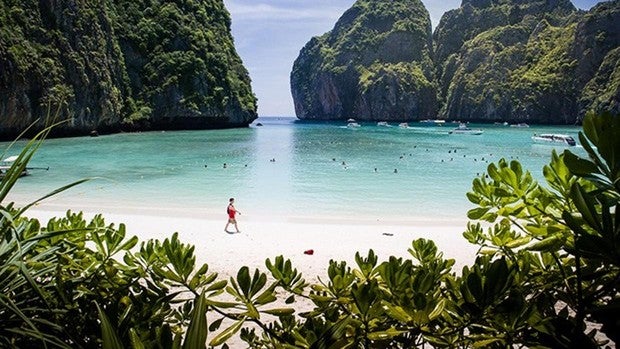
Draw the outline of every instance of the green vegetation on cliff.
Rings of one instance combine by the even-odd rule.
[[[574,17],[575,9],[569,1],[507,1],[466,1],[461,8],[445,16],[435,33],[438,54],[436,62],[442,83],[442,98],[445,102],[440,114],[444,118],[484,121],[510,120],[543,123],[574,123],[577,118],[576,88],[572,82],[575,63],[570,53],[575,31]]]
[[[435,113],[437,108],[433,67],[430,17],[420,0],[378,1],[359,0],[339,19],[333,30],[319,37],[313,38],[304,48],[295,63],[291,75],[292,92],[298,116],[311,119],[344,119],[351,117],[362,119],[402,120],[420,116],[427,117]],[[382,96],[382,91],[389,91],[392,97]],[[428,97],[418,102],[413,96]],[[416,67],[413,71],[407,71],[404,66]]]
[[[174,128],[202,128],[246,125],[256,118],[256,99],[251,90],[249,76],[236,53],[230,30],[230,17],[221,0],[132,1],[114,0],[87,1],[73,0],[63,2],[26,0],[22,1],[0,0],[0,67],[3,72],[0,82],[0,111],[0,136],[5,137],[16,134],[45,114],[47,101],[67,100],[64,116],[72,118],[70,125],[55,131],[82,134],[92,130],[115,131],[123,129]]]
[[[349,117],[375,120],[437,118],[487,122],[502,121],[553,124],[577,124],[588,111],[620,111],[617,56],[616,50],[620,45],[620,0],[602,2],[587,12],[578,11],[569,0],[463,0],[461,7],[444,14],[432,37],[434,49],[424,31],[426,24],[423,6],[414,13],[390,14],[389,5],[381,1],[374,3],[358,1],[340,19],[332,31],[320,37],[312,39],[302,51],[293,68],[291,83],[297,116],[303,119],[345,119]],[[412,33],[413,42],[398,42],[395,28],[405,28]],[[389,32],[385,25],[385,17],[395,17]],[[393,42],[392,48],[383,42]],[[404,3],[396,2],[395,9]]]

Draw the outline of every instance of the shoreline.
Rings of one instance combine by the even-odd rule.
[[[444,259],[456,259],[452,271],[459,274],[463,266],[473,264],[478,247],[467,242],[462,235],[466,228],[467,220],[443,220],[423,217],[395,220],[352,219],[345,217],[316,217],[272,216],[241,214],[238,218],[238,226],[242,233],[230,234],[223,231],[227,221],[223,213],[215,217],[211,214],[199,216],[193,210],[183,215],[172,215],[170,210],[159,208],[148,210],[134,207],[129,213],[120,208],[116,213],[102,209],[98,212],[82,211],[86,220],[90,220],[95,214],[101,213],[107,224],[113,224],[117,227],[122,223],[126,225],[128,237],[136,235],[141,241],[156,239],[162,241],[177,232],[182,243],[194,245],[197,267],[207,262],[210,272],[215,272],[222,278],[234,277],[241,267],[246,266],[270,274],[265,265],[266,258],[272,259],[280,255],[291,260],[293,267],[303,274],[304,279],[311,283],[326,279],[329,260],[346,261],[348,266],[355,268],[355,255],[358,251],[364,258],[371,248],[378,257],[378,263],[388,260],[390,256],[412,259],[408,251],[414,239],[423,238],[433,240]],[[62,210],[42,204],[25,211],[25,216],[39,219],[43,225],[52,217],[65,217],[67,209]],[[313,255],[303,254],[306,250],[313,250]],[[81,212],[72,208],[71,212]]]

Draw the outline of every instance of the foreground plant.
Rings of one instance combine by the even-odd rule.
[[[260,348],[296,347],[301,348],[408,348],[429,344],[435,347],[482,347],[597,348],[605,346],[609,339],[618,343],[620,327],[620,222],[616,214],[620,205],[620,118],[606,114],[598,116],[590,115],[584,120],[584,129],[579,138],[589,158],[583,159],[567,150],[561,156],[553,151],[551,163],[542,170],[549,188],[540,185],[517,161],[501,161],[488,167],[488,175],[475,179],[468,197],[477,206],[467,214],[472,221],[463,236],[470,242],[481,246],[474,265],[463,268],[459,276],[451,271],[452,261],[443,259],[431,241],[418,240],[413,242],[410,260],[392,258],[380,264],[371,250],[366,259],[357,254],[355,268],[332,261],[329,268],[329,281],[312,286],[308,297],[314,302],[314,310],[301,315],[301,322],[289,317],[282,317],[270,327],[292,335],[287,343],[277,342],[268,334],[245,330],[242,336],[251,347]]]

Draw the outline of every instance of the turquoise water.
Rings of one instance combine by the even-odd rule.
[[[517,159],[540,180],[542,165],[549,163],[552,146],[533,144],[530,138],[534,133],[565,133],[577,137],[578,127],[543,127],[515,128],[498,125],[471,125],[484,130],[482,135],[449,135],[448,131],[456,125],[430,126],[414,123],[411,128],[381,127],[372,122],[355,129],[347,128],[343,122],[304,122],[291,118],[260,118],[249,128],[232,130],[152,132],[47,140],[31,162],[32,167],[49,167],[49,171],[32,169],[31,175],[20,179],[11,196],[16,202],[26,202],[64,185],[83,178],[94,179],[46,202],[75,210],[98,209],[102,212],[114,207],[128,210],[161,207],[180,211],[189,210],[223,215],[229,197],[236,197],[236,207],[245,214],[261,215],[384,218],[463,219],[471,206],[466,198],[474,177],[484,172],[489,163],[504,158]],[[8,151],[7,155],[17,154],[19,143],[18,147]],[[579,146],[571,148],[578,153],[584,152]],[[9,143],[1,143],[0,147],[5,151]],[[265,126],[255,126],[258,121]]]

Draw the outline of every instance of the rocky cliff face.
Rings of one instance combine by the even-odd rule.
[[[577,25],[575,39],[571,49],[571,55],[576,61],[576,84],[580,88],[579,104],[581,113],[609,111],[616,114],[620,114],[620,0],[601,3],[594,7],[591,11],[581,18]]]
[[[358,0],[339,20],[332,31],[320,37],[315,37],[303,48],[294,64],[291,76],[291,88],[297,116],[303,119],[346,119],[352,117],[361,120],[395,120],[422,119],[435,115],[437,109],[436,88],[432,58],[433,58],[430,17],[420,0]]]
[[[443,19],[435,32],[435,38],[440,54],[436,62],[441,83],[441,97],[445,102],[440,112],[441,118],[477,121],[501,121],[541,123],[574,123],[577,118],[576,90],[570,82],[573,62],[568,52],[574,32],[574,21],[576,10],[570,1],[513,1],[464,1],[462,7]]]
[[[396,68],[384,69],[377,65],[366,66],[362,74],[357,61],[351,59],[347,65],[345,60],[351,57],[349,47],[355,47],[358,52],[365,43],[341,28],[341,24],[364,15],[368,8],[356,5],[341,18],[333,31],[313,40],[302,50],[293,70],[291,84],[298,117],[340,119],[348,117],[378,120],[387,118],[381,113],[395,100],[408,107],[408,113],[389,112],[409,120],[431,117],[455,120],[488,122],[499,121],[557,124],[572,124],[580,121],[586,112],[608,110],[618,113],[620,88],[619,47],[620,0],[599,3],[589,12],[577,11],[569,0],[463,0],[461,7],[445,13],[433,35],[434,50],[428,50],[431,61],[402,57]],[[328,70],[330,56],[334,51],[344,58],[335,74]],[[329,44],[334,35],[345,35],[340,41],[353,41],[351,45],[338,48]],[[417,35],[417,43],[410,45],[419,50],[429,41]],[[433,67],[436,75],[426,73],[429,66]],[[366,76],[372,77],[373,84],[364,80]],[[406,95],[401,91],[416,91]],[[428,109],[415,109],[423,106]]]
[[[20,2],[0,1],[0,138],[12,138],[38,119],[33,132],[44,127],[49,109],[61,108],[59,118],[69,120],[55,130],[57,134],[85,134],[91,131],[112,132],[123,130],[176,129],[245,126],[256,118],[256,100],[251,91],[249,77],[234,49],[230,32],[230,18],[221,0],[195,2],[178,0],[169,2],[147,1],[100,0],[92,2],[76,0],[25,0]]]

